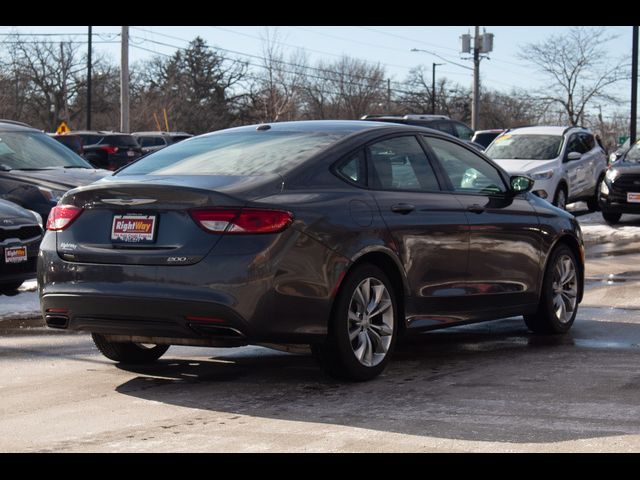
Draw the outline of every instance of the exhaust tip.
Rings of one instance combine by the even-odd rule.
[[[67,316],[61,315],[46,315],[45,318],[46,325],[51,328],[60,329],[65,329],[68,327],[69,319]]]

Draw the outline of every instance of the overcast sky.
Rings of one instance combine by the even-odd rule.
[[[276,30],[280,45],[287,52],[292,52],[299,48],[304,49],[312,63],[320,59],[331,60],[347,55],[383,65],[392,82],[404,80],[410,69],[420,64],[430,69],[433,62],[446,64],[437,67],[437,78],[444,76],[463,86],[470,87],[472,83],[472,61],[463,59],[470,56],[460,54],[460,35],[473,32],[473,26],[286,26],[275,27],[253,26],[131,26],[130,31],[130,62],[147,59],[155,54],[170,55],[199,35],[211,46],[226,50],[228,55],[256,63],[262,52],[266,29]],[[516,87],[533,90],[543,85],[543,77],[517,55],[520,48],[526,43],[543,41],[554,34],[567,32],[570,27],[496,26],[485,26],[486,31],[494,34],[494,51],[481,64],[482,86],[507,92]],[[87,26],[5,26],[0,28],[0,35],[12,32],[47,34],[78,34],[71,37],[77,41],[86,41]],[[115,62],[119,61],[119,26],[95,26],[94,30],[94,51],[106,52]],[[617,37],[604,45],[612,59],[625,55],[630,59],[632,27],[606,27],[608,32]],[[630,85],[621,83],[615,89],[623,101],[620,105],[602,106],[608,111],[629,109]],[[429,52],[411,52],[412,47]],[[66,37],[50,36],[57,40]]]

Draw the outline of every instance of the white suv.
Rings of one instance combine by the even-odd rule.
[[[599,186],[604,177],[607,166],[607,158],[605,153],[589,130],[581,127],[542,126],[538,127],[524,127],[507,131],[495,139],[484,152],[511,175],[527,175],[534,180],[533,192],[564,210],[567,203],[586,200],[589,210],[594,211],[598,209],[598,200]]]

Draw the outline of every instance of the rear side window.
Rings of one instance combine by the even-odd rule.
[[[393,138],[375,143],[369,146],[367,150],[372,172],[372,182],[373,188],[384,190],[437,191],[440,189],[436,176],[422,148],[415,137],[411,136]]]
[[[595,140],[592,134],[583,133],[579,134],[586,149],[586,151],[588,151],[592,150],[595,146]]]
[[[456,133],[457,137],[463,140],[470,140],[472,137],[474,132],[470,128],[465,125],[461,123],[455,122],[453,122],[453,127]]]
[[[581,135],[577,134],[573,134],[568,143],[567,149],[567,153],[576,152],[583,154],[587,152],[588,150],[582,140]]]
[[[101,143],[120,147],[139,147],[137,140],[131,135],[107,135]]]
[[[348,156],[340,163],[336,169],[336,172],[343,178],[360,186],[365,187],[367,184],[366,177],[365,156],[364,151],[362,149]]]
[[[125,168],[117,175],[261,175],[285,172],[294,168],[343,138],[351,132],[300,132],[247,130],[240,132],[217,133],[194,138],[187,142],[181,142],[158,151]]]

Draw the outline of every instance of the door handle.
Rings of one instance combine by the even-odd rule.
[[[410,204],[401,203],[392,206],[391,209],[392,212],[401,214],[405,215],[410,213],[414,211],[415,210],[415,206]]]
[[[486,209],[482,206],[478,204],[474,204],[472,205],[467,207],[467,211],[472,212],[478,214],[483,213],[485,210]]]

